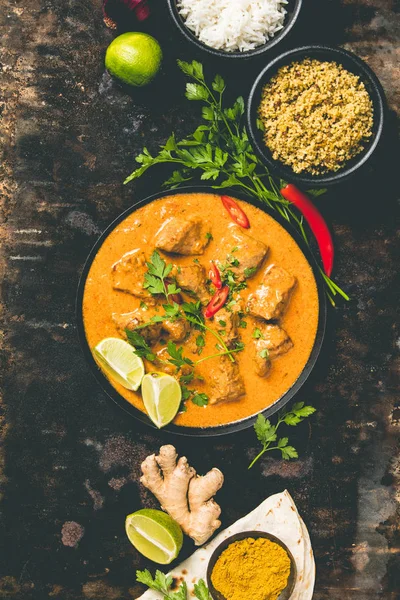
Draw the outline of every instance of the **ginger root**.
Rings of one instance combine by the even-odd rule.
[[[189,465],[186,457],[178,457],[176,450],[172,445],[161,446],[158,457],[154,454],[147,457],[141,466],[142,472],[141,483],[153,493],[159,501],[162,507],[174,520],[178,522],[185,534],[192,538],[197,546],[204,544],[221,524],[219,518],[221,511],[220,506],[211,498],[221,488],[224,480],[222,472],[218,468],[213,468],[204,476],[198,476],[194,468]]]

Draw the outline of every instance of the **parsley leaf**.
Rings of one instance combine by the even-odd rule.
[[[189,365],[191,366],[194,364],[192,360],[188,358],[183,356],[183,347],[178,348],[176,344],[172,341],[168,341],[167,346],[167,351],[171,358],[167,360],[179,368],[185,365]]]
[[[192,402],[198,406],[202,407],[207,406],[208,402],[208,396],[204,393],[196,393],[192,398]]]
[[[180,376],[180,382],[183,384],[187,384],[192,382],[194,378],[194,372],[192,371],[188,373]]]
[[[252,336],[254,339],[258,339],[263,338],[263,336],[261,330],[257,327],[256,327],[253,332]]]
[[[212,600],[211,594],[210,593],[204,581],[205,580],[200,579],[198,583],[194,585],[194,589],[195,597],[199,600]]]
[[[250,278],[251,277],[257,272],[257,267],[248,267],[244,269],[244,275],[246,279]]]
[[[157,570],[154,579],[149,570],[145,568],[145,570],[136,572],[136,580],[140,583],[142,583],[151,589],[158,591],[164,594],[164,595],[168,595],[168,592],[173,582],[173,577],[164,575],[161,571]]]
[[[191,323],[198,327],[204,325],[204,317],[202,311],[202,306],[200,301],[196,302],[185,302],[180,306],[187,320]]]
[[[269,352],[267,348],[263,348],[259,353],[259,356],[264,359],[268,359],[269,357]]]
[[[197,336],[196,341],[197,351],[199,355],[201,354],[204,348],[205,344],[205,339],[203,335],[201,334]]]
[[[269,420],[265,418],[262,414],[259,414],[256,421],[254,427],[258,440],[264,445],[272,441],[276,441],[277,437],[276,434],[276,427],[272,425]]]
[[[153,295],[163,294],[166,298],[167,302],[169,301],[169,295],[179,293],[181,290],[177,287],[175,282],[167,280],[169,274],[171,273],[173,266],[172,264],[167,264],[161,257],[157,250],[154,250],[151,257],[150,261],[146,263],[148,271],[144,276],[145,280],[143,286],[146,289]]]
[[[153,352],[151,348],[147,343],[145,339],[136,331],[132,331],[128,329],[125,329],[128,341],[134,347],[133,352],[138,356],[146,359],[151,362],[153,362],[156,360],[156,356]]]

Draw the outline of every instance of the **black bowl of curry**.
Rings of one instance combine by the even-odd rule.
[[[283,541],[268,532],[258,531],[245,531],[233,535],[222,542],[215,550],[211,556],[207,569],[207,585],[214,600],[239,600],[243,598],[255,600],[289,600],[294,590],[297,577],[297,569],[295,560],[289,549]]]
[[[185,403],[173,421],[163,429],[167,432],[192,436],[214,436],[223,435],[251,427],[260,413],[268,416],[283,408],[294,396],[307,379],[316,362],[324,338],[327,306],[319,269],[310,251],[289,224],[259,202],[234,193],[230,197],[217,195],[214,190],[201,187],[192,187],[156,194],[138,202],[118,217],[103,233],[93,248],[83,269],[77,295],[77,313],[78,331],[83,351],[93,374],[109,397],[134,418],[154,427],[146,413],[140,392],[128,390],[104,373],[93,356],[93,349],[100,340],[113,336],[124,339],[129,329],[143,332],[152,356],[144,359],[146,372],[160,371],[176,376],[181,386]],[[173,318],[170,324],[162,314],[166,301],[151,295],[142,282],[154,249],[169,267],[168,284],[173,280],[180,290],[176,298],[179,316],[183,309],[196,307],[203,324],[199,326],[190,319]],[[210,299],[216,289],[215,268],[221,279],[219,292],[230,289],[223,307],[214,306],[209,319]],[[171,357],[171,344],[181,357]]]

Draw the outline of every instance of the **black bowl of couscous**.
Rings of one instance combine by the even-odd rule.
[[[322,187],[343,181],[349,177],[370,161],[382,137],[385,111],[384,92],[376,76],[366,63],[352,53],[342,49],[323,46],[305,46],[284,53],[268,64],[258,76],[250,92],[247,109],[247,126],[250,140],[261,160],[284,180],[312,187]]]

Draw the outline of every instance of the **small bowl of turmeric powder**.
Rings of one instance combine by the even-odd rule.
[[[290,551],[282,541],[273,535],[266,532],[256,531],[248,531],[233,535],[225,540],[216,548],[209,561],[207,572],[207,583],[213,600],[289,600],[293,592],[297,576],[297,570],[295,561]]]

